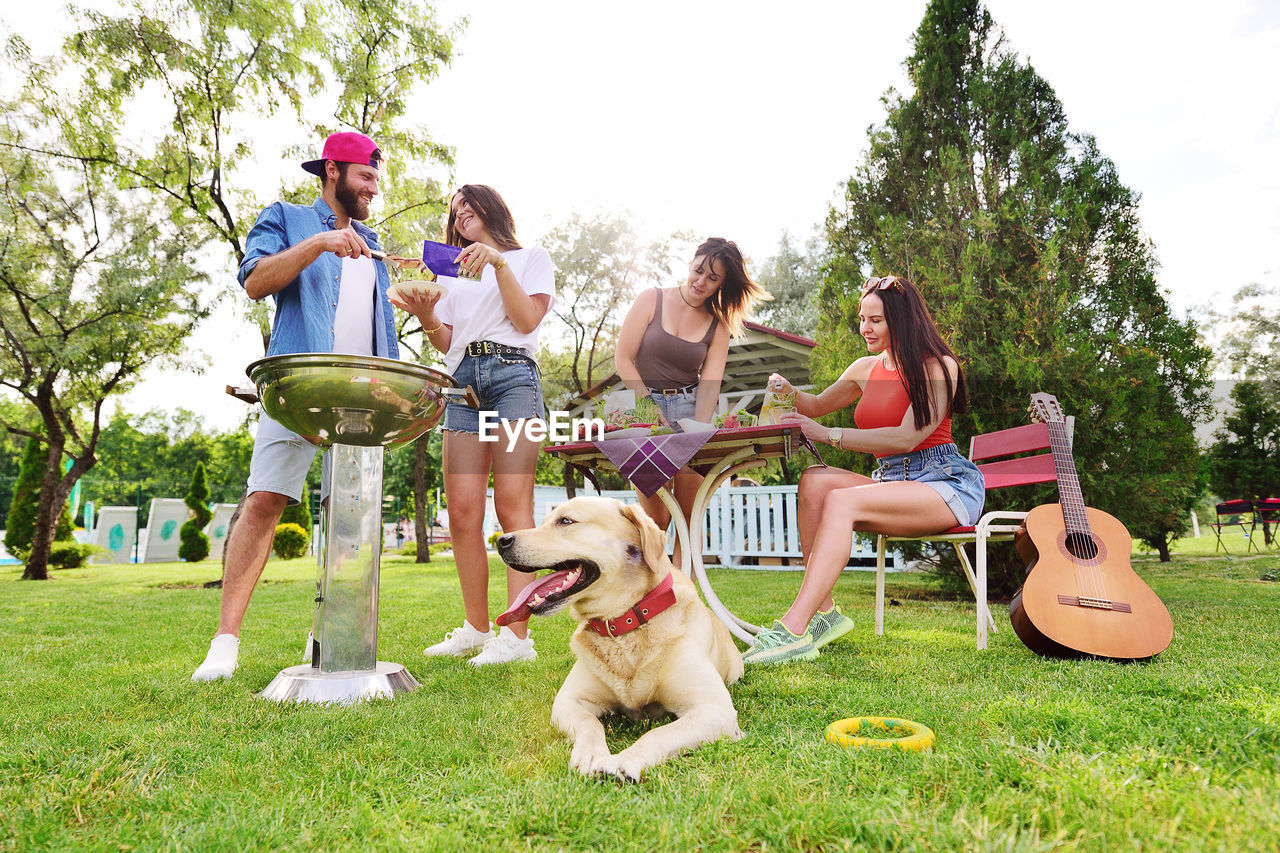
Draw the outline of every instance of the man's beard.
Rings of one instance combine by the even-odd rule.
[[[335,198],[350,218],[359,221],[364,221],[368,219],[371,211],[369,205],[359,198],[356,189],[350,185],[344,173],[339,179],[335,187]]]

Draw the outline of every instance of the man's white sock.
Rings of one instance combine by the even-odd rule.
[[[205,660],[192,675],[192,681],[199,682],[231,678],[237,667],[238,659],[239,638],[231,634],[218,634],[212,640]]]

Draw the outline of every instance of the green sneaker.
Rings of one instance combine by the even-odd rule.
[[[774,664],[796,660],[811,660],[817,657],[819,653],[809,632],[799,636],[793,634],[779,621],[775,621],[771,628],[763,630],[756,635],[751,646],[743,655],[744,663]]]
[[[843,636],[853,628],[854,622],[840,611],[838,605],[833,603],[833,607],[828,611],[817,611],[807,626],[808,633],[812,636],[814,646],[819,649],[831,642]]]

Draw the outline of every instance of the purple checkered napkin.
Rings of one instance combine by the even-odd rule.
[[[424,242],[422,258],[428,269],[438,276],[459,277],[459,264],[452,261],[463,250],[459,247],[428,240]]]
[[[708,440],[715,435],[715,431],[694,432],[604,439],[593,443],[643,495],[651,497],[694,457]]]

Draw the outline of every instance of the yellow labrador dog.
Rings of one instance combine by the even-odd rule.
[[[743,675],[742,657],[725,626],[703,604],[692,581],[674,568],[665,553],[665,536],[642,509],[611,499],[581,496],[558,506],[537,528],[505,534],[498,539],[498,552],[510,568],[529,573],[551,568],[553,572],[527,588],[508,611],[497,618],[500,625],[558,611],[567,605],[579,624],[569,643],[577,659],[554,700],[551,720],[573,743],[570,765],[584,774],[609,774],[637,782],[645,770],[683,751],[722,737],[742,737],[727,686]],[[612,711],[637,719],[658,719],[674,713],[676,720],[649,730],[628,748],[611,755],[599,717]]]

